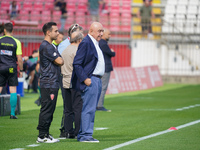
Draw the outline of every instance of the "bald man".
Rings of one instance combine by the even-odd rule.
[[[82,106],[82,101],[80,91],[78,91],[74,89],[71,88],[71,77],[73,69],[73,61],[77,51],[79,45],[83,38],[83,36],[82,32],[78,31],[74,32],[70,35],[70,42],[71,44],[63,51],[61,55],[64,60],[64,64],[61,68],[61,72],[63,76],[63,85],[64,91],[63,89],[64,95],[64,115],[65,113],[64,122],[64,129],[66,138],[75,138],[77,135],[79,131],[80,127],[81,116]],[[73,129],[73,122],[75,125],[75,129]]]
[[[109,30],[107,29],[105,29],[101,40],[99,41],[99,45],[103,53],[105,62],[105,72],[101,80],[102,82],[102,90],[100,98],[98,103],[97,110],[98,111],[104,111],[111,112],[111,110],[106,109],[104,106],[104,99],[107,89],[110,77],[110,74],[113,69],[111,58],[115,56],[115,53],[113,49],[110,49],[110,47],[108,45],[109,38],[111,37],[111,34]]]
[[[90,27],[89,32],[89,33],[82,41],[79,45],[78,50],[74,59],[73,66],[74,68],[72,76],[72,88],[74,88],[77,90],[81,91],[81,95],[83,102],[83,106],[81,116],[81,123],[79,132],[77,138],[78,141],[83,142],[98,143],[99,141],[98,140],[93,138],[93,129],[94,125],[95,113],[98,102],[101,92],[102,87],[101,78],[103,75],[105,71],[105,67],[104,58],[98,42],[100,41],[104,31],[102,24],[98,22],[93,22]]]

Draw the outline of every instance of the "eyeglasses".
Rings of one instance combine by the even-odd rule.
[[[71,32],[71,34],[74,29],[79,27],[79,24],[76,24],[72,27]]]

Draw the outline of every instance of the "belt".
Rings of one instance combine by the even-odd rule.
[[[92,74],[92,76],[96,77],[101,79],[103,77],[99,75]]]

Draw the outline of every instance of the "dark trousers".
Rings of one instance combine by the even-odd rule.
[[[82,104],[81,93],[78,91],[74,89],[66,89],[64,88],[65,97],[64,104],[65,119],[64,124],[65,128],[65,132],[68,133],[77,135],[79,131],[80,127],[81,115],[82,108]],[[75,129],[73,129],[73,121],[75,125]]]
[[[63,76],[61,74],[59,78],[59,83],[60,87],[63,100],[63,105],[64,103],[64,90],[62,80]],[[64,129],[65,131],[64,126],[64,121],[65,117],[64,108],[64,104],[63,106],[63,113],[61,122],[61,126],[60,130],[61,132],[65,132]]]
[[[37,92],[38,88],[38,75],[36,74],[35,73],[32,85],[32,88],[34,92],[39,93]]]
[[[53,114],[55,110],[57,99],[58,93],[58,89],[51,89],[41,88],[41,107],[39,117],[39,123],[37,128],[39,131],[39,137],[44,137],[44,136],[49,134],[49,130],[51,123],[53,120]]]

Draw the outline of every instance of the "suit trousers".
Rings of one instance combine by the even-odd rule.
[[[91,85],[86,87],[84,91],[84,92],[81,93],[82,101],[83,99],[83,104],[81,116],[81,123],[79,132],[77,138],[78,141],[84,141],[88,139],[92,138],[93,133],[94,121],[95,117],[95,113],[98,102],[101,92],[102,86],[101,79],[97,77],[92,76],[91,79]]]
[[[39,117],[39,123],[37,128],[39,131],[39,137],[42,137],[49,134],[49,130],[51,123],[53,120],[53,114],[55,110],[56,106],[57,98],[58,94],[58,90],[57,88],[53,89],[45,88],[41,88],[41,107]]]
[[[75,134],[77,137],[78,131],[79,133],[81,118],[82,106],[82,102],[81,95],[80,91],[78,91],[74,89],[68,88],[70,89],[64,88],[65,99],[64,100],[64,106],[65,118],[64,122],[65,132],[71,134]],[[73,121],[75,124],[75,129],[73,129]]]
[[[104,107],[104,100],[106,92],[108,87],[110,77],[110,73],[112,72],[105,72],[102,78],[101,77],[102,85],[102,89],[98,104],[97,108],[98,107]]]

